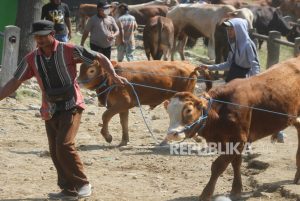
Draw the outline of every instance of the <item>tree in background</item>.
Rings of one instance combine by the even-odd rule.
[[[20,40],[19,57],[19,61],[28,53],[34,49],[35,45],[34,40],[32,36],[30,36],[31,28],[31,24],[35,21],[40,19],[41,17],[41,8],[46,1],[44,0],[19,0],[18,3],[18,8],[16,22],[16,26],[20,27],[21,29]]]

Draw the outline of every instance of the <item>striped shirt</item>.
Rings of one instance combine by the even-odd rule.
[[[21,81],[24,81],[33,77],[36,77],[39,85],[42,91],[42,103],[41,112],[42,118],[46,120],[51,118],[53,112],[53,108],[56,108],[56,110],[68,110],[76,106],[84,109],[85,107],[83,97],[80,91],[79,86],[76,80],[76,76],[77,72],[76,68],[76,64],[84,62],[84,63],[91,64],[98,54],[94,51],[90,51],[80,46],[75,45],[67,43],[62,43],[56,40],[55,41],[53,47],[53,51],[52,55],[48,58],[42,53],[41,49],[38,48],[31,52],[23,58],[14,74],[14,78]],[[47,101],[46,96],[46,91],[50,89],[51,90],[60,89],[69,85],[73,85],[75,91],[75,95],[72,100],[55,103],[51,103]]]
[[[124,35],[124,39],[125,43],[132,46],[132,47],[136,47],[135,46],[134,32],[137,27],[137,23],[136,22],[135,17],[127,13],[118,18],[118,21],[122,24]],[[118,45],[120,39],[120,35],[119,34],[116,43]]]

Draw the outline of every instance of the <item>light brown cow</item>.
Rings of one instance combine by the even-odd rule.
[[[173,47],[174,35],[174,27],[172,22],[173,21],[165,17],[158,16],[151,18],[147,24],[146,25],[143,32],[143,37],[144,47],[148,60],[151,60],[150,54],[152,57],[152,59],[156,60],[160,60],[163,54],[163,60],[168,60],[171,51]]]
[[[198,71],[193,65],[186,62],[150,61],[137,61],[135,62],[121,62],[119,63],[113,62],[116,72],[120,75],[127,78],[129,82],[162,88],[167,90],[180,91],[193,91],[195,87]],[[126,145],[129,140],[128,129],[128,119],[129,109],[137,106],[137,101],[133,91],[130,85],[123,87],[114,87],[107,97],[107,92],[98,96],[99,102],[104,106],[107,98],[107,110],[102,114],[103,126],[101,132],[107,142],[111,142],[113,137],[109,134],[108,125],[109,121],[115,114],[119,114],[122,127],[122,141],[120,146]],[[80,74],[77,80],[86,88],[91,90],[95,90],[98,94],[104,91],[113,84],[111,80],[100,66],[98,62],[93,63],[95,64],[88,66],[83,63],[80,69]],[[155,89],[138,86],[134,86],[139,98],[141,105],[149,105],[151,109],[162,103],[165,100],[171,97],[175,93],[168,91],[168,92]],[[178,76],[187,77],[183,79],[178,77]],[[105,86],[101,85],[105,82]]]
[[[184,50],[188,36],[193,38],[204,37],[209,38],[208,51],[208,55],[211,60],[215,58],[214,50],[215,42],[214,36],[216,25],[221,23],[222,20],[226,17],[229,12],[235,11],[235,7],[228,5],[223,5],[201,4],[193,4],[187,5],[183,4],[178,6],[177,6],[167,13],[167,17],[173,21],[175,32],[173,49],[171,59],[174,60],[174,55],[176,50],[178,50],[180,54],[182,60],[185,60]],[[176,45],[178,39],[178,48]]]
[[[238,152],[232,152],[232,154],[221,154],[213,163],[211,168],[212,172],[210,179],[203,191],[200,197],[200,201],[209,201],[213,193],[218,178],[225,170],[230,163],[233,167],[234,172],[234,176],[231,193],[232,198],[236,198],[240,196],[242,190],[241,171],[241,166],[242,158],[240,153],[245,147],[245,143],[255,141],[278,132],[293,124],[297,128],[299,142],[300,140],[300,121],[299,117],[300,113],[300,57],[291,59],[275,65],[263,73],[246,79],[235,79],[224,86],[220,86],[212,89],[201,97],[197,97],[189,92],[185,92],[177,93],[170,101],[165,103],[170,117],[170,126],[168,132],[170,140],[174,137],[179,138],[192,137],[196,132],[207,140],[208,143],[220,143],[220,148],[224,151],[228,143],[234,143],[231,145],[237,146]],[[200,117],[204,115],[206,109],[208,111],[207,119],[196,124],[182,134],[180,132],[185,126],[194,122]],[[294,183],[298,183],[300,176],[300,143],[298,143],[298,149],[296,159],[297,171],[294,179]],[[219,102],[224,101],[241,105],[240,107],[235,105]],[[274,111],[274,113],[260,110],[259,109]],[[211,103],[211,109],[208,108]],[[259,108],[254,109],[250,107]]]
[[[282,10],[283,15],[289,15],[295,18],[295,19],[299,19],[300,17],[300,0],[285,0],[281,2],[280,7],[281,12]]]

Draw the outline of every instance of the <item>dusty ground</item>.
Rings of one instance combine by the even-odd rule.
[[[99,108],[93,92],[83,91],[86,98],[87,108],[83,115],[82,122],[77,138],[77,146],[81,157],[85,165],[86,172],[93,187],[93,195],[87,200],[118,201],[197,201],[198,197],[210,177],[210,166],[216,156],[178,156],[170,155],[170,151],[166,148],[156,147],[144,124],[139,110],[135,108],[130,111],[130,145],[122,148],[115,147],[121,141],[121,129],[117,115],[111,122],[110,131],[114,138],[112,144],[107,144],[101,136],[98,124],[105,108]],[[18,91],[17,99],[7,98],[0,103],[0,200],[47,200],[47,193],[58,191],[56,184],[56,172],[49,156],[46,135],[43,122],[36,114],[40,103],[38,91],[35,82],[29,82]],[[295,172],[295,156],[297,145],[297,136],[294,129],[288,128],[286,132],[288,136],[285,144],[271,144],[269,138],[264,139],[252,145],[257,157],[253,160],[264,163],[253,168],[247,168],[249,164],[253,162],[246,157],[247,162],[243,162],[243,170],[244,200],[252,201],[269,200],[277,201],[290,200],[296,200],[300,198],[300,187],[291,183]],[[164,136],[169,122],[164,107],[160,106],[151,111],[145,106],[145,114],[151,128],[158,139],[162,140]],[[215,195],[228,195],[232,181],[232,170],[230,166],[219,179],[216,188]],[[141,59],[145,59],[144,52],[138,51],[137,56]],[[270,166],[265,169],[258,169],[266,164]],[[3,108],[12,108],[20,110],[7,110]],[[34,109],[28,111],[23,109]]]

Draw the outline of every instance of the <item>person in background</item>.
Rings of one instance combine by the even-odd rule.
[[[135,41],[134,32],[137,28],[137,24],[134,16],[130,15],[129,12],[128,5],[124,3],[120,3],[118,7],[120,14],[120,16],[117,21],[117,26],[118,24],[120,34],[118,35],[116,39],[117,51],[117,59],[119,62],[123,61],[125,55],[126,55],[127,61],[133,61],[133,53],[135,49]]]
[[[53,22],[54,24],[55,34],[55,38],[60,41],[63,42],[67,42],[71,39],[72,35],[71,23],[70,18],[70,13],[69,8],[67,4],[61,2],[61,0],[50,0],[50,3],[46,4],[42,7],[42,10],[41,19],[45,19]]]
[[[84,46],[84,44],[90,32],[90,48],[95,51],[99,52],[106,56],[109,59],[111,59],[111,48],[114,43],[114,41],[115,37],[119,34],[119,30],[117,25],[113,17],[109,16],[110,12],[110,5],[106,2],[99,2],[97,5],[97,9],[98,13],[90,18],[88,21],[81,39],[81,46]]]
[[[248,25],[246,20],[238,18],[234,18],[224,22],[223,23],[227,30],[228,41],[230,49],[227,60],[226,62],[220,64],[208,65],[202,65],[199,67],[212,71],[216,70],[221,71],[229,70],[227,76],[224,81],[228,82],[234,79],[239,78],[245,78],[256,75],[260,72],[260,66],[257,53],[256,46],[250,38],[248,31]],[[276,141],[283,143],[285,134],[281,131],[275,135],[276,137],[272,136],[272,141]]]
[[[84,63],[91,64],[96,59],[108,73],[116,84],[123,85],[126,81],[126,79],[117,75],[111,63],[105,56],[101,54],[70,43],[62,43],[54,38],[55,34],[53,21],[41,20],[32,24],[32,33],[37,44],[37,48],[24,57],[18,66],[13,78],[0,89],[0,101],[18,89],[23,82],[35,76],[42,93],[42,106],[40,110],[42,119],[45,120],[45,126],[49,145],[50,155],[57,172],[57,183],[61,190],[59,193],[50,193],[48,197],[56,199],[74,199],[91,196],[92,191],[91,186],[83,170],[83,165],[77,152],[75,144],[75,139],[79,126],[82,113],[85,107],[84,101],[77,82],[76,77],[77,72],[76,67],[77,63]]]

